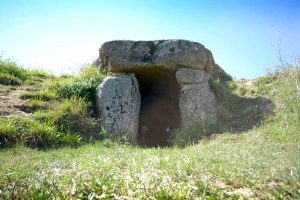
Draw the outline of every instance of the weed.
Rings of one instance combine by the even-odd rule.
[[[39,100],[40,99],[31,99],[27,101],[26,101],[22,107],[20,108],[24,111],[29,112],[33,112],[39,110],[43,110],[49,108],[49,106],[47,102]]]
[[[61,102],[57,102],[52,106],[52,110],[36,112],[35,118],[40,121],[53,123],[57,127],[60,132],[80,134],[85,140],[90,140],[99,138],[100,128],[96,120],[89,119],[87,112],[87,106],[86,102],[82,99],[78,98],[71,99],[66,99]]]
[[[247,93],[247,89],[245,87],[241,86],[242,87],[238,87],[237,92],[239,95],[243,96]]]
[[[78,97],[86,99],[88,101],[94,101],[95,98],[96,88],[101,82],[104,78],[105,77],[104,72],[99,71],[95,66],[86,66],[86,67],[82,69],[82,73],[80,74],[79,78],[67,78],[55,85],[55,89],[60,97],[63,98],[67,98]]]
[[[54,78],[54,75],[44,72],[37,70],[30,70],[26,73],[28,73],[29,77],[33,77],[43,79],[47,79]]]
[[[54,77],[53,75],[35,70],[26,70],[20,67],[14,62],[10,60],[4,60],[0,58],[0,84],[7,85],[20,85],[24,83],[28,85],[37,85],[45,80],[45,79]]]
[[[45,101],[55,100],[57,98],[55,93],[54,93],[49,90],[41,90],[43,91],[36,92],[32,93],[34,92],[27,92],[20,95],[20,98],[25,100],[28,99],[33,99]]]
[[[211,79],[209,82],[210,86],[212,90],[215,94],[217,98],[219,105],[226,111],[231,111],[237,104],[238,99],[237,99],[233,93],[234,89],[238,88],[237,87],[237,85],[235,83],[231,82],[222,82],[218,79]]]
[[[202,122],[194,124],[182,128],[174,130],[171,142],[174,146],[182,147],[191,146],[199,143],[200,140],[203,139],[210,137],[213,133],[215,133],[219,131],[219,125],[217,124],[206,124]]]
[[[16,79],[20,81],[24,81],[27,77],[28,76],[26,70],[23,69],[17,66],[16,63],[10,60],[2,60],[0,57],[0,72],[2,75],[5,74],[12,76],[10,77],[15,77]]]
[[[23,82],[19,79],[9,74],[1,73],[0,71],[0,84],[7,85],[21,85],[21,82]]]
[[[77,134],[66,132],[60,132],[58,128],[53,124],[49,122],[43,122],[28,118],[20,117],[12,117],[7,119],[0,118],[0,148],[17,145],[24,145],[33,148],[37,148],[42,149],[52,147],[56,147],[64,145],[76,146],[81,143],[81,137]]]

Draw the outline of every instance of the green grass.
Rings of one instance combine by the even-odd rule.
[[[98,72],[94,66],[88,66],[83,69],[81,74],[77,77],[71,76],[60,78],[51,76],[44,72],[32,71],[28,71],[24,70],[24,73],[28,74],[28,78],[23,83],[27,92],[22,93],[19,98],[27,101],[19,108],[23,111],[33,113],[32,117],[28,118],[24,117],[0,118],[0,149],[4,147],[20,145],[36,148],[43,149],[54,147],[71,146],[77,146],[96,139],[100,139],[107,136],[102,133],[106,132],[99,127],[99,122],[89,115],[90,110],[87,102],[91,100],[92,94],[94,95],[96,87],[100,83],[104,76],[102,72]],[[71,95],[67,96],[62,95],[62,88],[66,88],[67,84],[71,91],[78,91],[76,88],[70,87],[74,82],[79,83],[88,83],[88,85],[83,84],[79,84],[78,87],[83,87],[85,92],[81,93],[76,92]],[[30,88],[25,85],[32,80],[35,84],[31,84]],[[12,86],[5,86],[6,89]],[[91,85],[89,81],[94,84]]]
[[[0,84],[7,85],[20,85],[24,84],[31,85],[37,84],[42,81],[49,78],[53,78],[54,76],[45,72],[43,72],[36,70],[26,70],[21,67],[20,67],[14,62],[10,60],[5,60],[0,57]]]
[[[3,151],[1,155],[0,182],[2,194],[10,198],[13,186],[16,197],[39,199],[60,198],[62,199],[76,197],[85,199],[89,196],[96,195],[108,198],[119,197],[125,197],[139,199],[147,199],[152,198],[165,199],[166,195],[171,199],[189,199],[200,197],[207,199],[233,198],[235,196],[251,198],[257,196],[261,198],[276,197],[281,198],[289,196],[293,198],[299,197],[299,191],[300,166],[299,157],[300,149],[292,142],[277,142],[262,137],[263,129],[239,135],[225,134],[205,143],[183,149],[174,148],[160,149],[145,149],[117,144],[109,141],[98,142],[75,149],[66,148],[42,152],[21,147]]]
[[[17,65],[16,63],[10,60],[3,60],[1,57],[0,60],[0,72],[2,75],[5,74],[9,76],[13,77],[21,81],[27,80],[26,79],[28,75],[26,71],[22,68],[18,66]]]
[[[53,124],[49,122],[44,121],[39,121],[34,119],[21,117],[11,117],[7,119],[0,118],[0,149],[6,147],[12,147],[17,145],[22,146],[27,146],[27,147],[43,149],[54,147],[67,146],[78,146],[81,142],[81,136],[75,133],[65,132],[60,132],[58,127]]]
[[[54,88],[57,92],[61,98],[65,98],[80,97],[92,102],[95,100],[96,87],[101,83],[105,76],[104,72],[100,71],[94,66],[85,66],[82,70],[80,76],[78,77],[68,77],[59,81],[55,82]]]
[[[31,100],[25,103],[24,108],[33,111],[37,111],[32,118],[20,117],[0,118],[0,149],[9,146],[23,145],[34,148],[44,149],[54,147],[73,146],[77,146],[93,140],[102,138],[101,131],[98,122],[93,119],[90,119],[87,114],[87,107],[86,102],[82,99],[68,99],[61,101],[52,101],[50,106],[47,102],[39,100]]]
[[[54,103],[51,110],[42,111],[36,112],[34,118],[40,121],[48,122],[53,124],[57,127],[59,131],[63,132],[67,132],[79,134],[84,139],[88,141],[99,138],[101,129],[100,130],[99,124],[96,120],[88,117],[87,103],[83,99],[79,98],[74,98],[72,99],[68,99],[58,102]]]
[[[22,107],[22,110],[24,110],[28,112],[33,112],[39,110],[44,110],[49,108],[49,103],[41,100],[36,99],[32,99],[27,101],[26,101]]]
[[[9,74],[3,73],[0,72],[0,84],[7,85],[21,85],[21,81],[22,82],[20,79]]]
[[[25,100],[28,99],[35,99],[45,101],[55,100],[57,98],[55,93],[51,92],[53,91],[45,90],[41,90],[43,91],[35,92],[26,92],[21,94],[20,97],[20,98]]]

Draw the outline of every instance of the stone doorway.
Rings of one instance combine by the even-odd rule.
[[[181,120],[179,106],[180,90],[180,86],[177,81],[175,75],[176,71],[172,70],[160,69],[135,74],[139,84],[139,88],[141,96],[141,104],[139,117],[138,140],[138,144],[149,147],[166,146],[170,145],[171,134],[173,130],[181,126]]]

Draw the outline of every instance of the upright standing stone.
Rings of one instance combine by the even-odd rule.
[[[97,96],[96,100],[99,117],[101,118],[101,124],[110,132],[114,134],[127,134],[132,142],[136,142],[137,138],[139,116],[140,106],[141,101],[139,89],[138,82],[134,75],[128,75],[123,74],[115,76],[109,76],[98,86],[97,91]]]
[[[178,82],[181,86],[181,91],[179,105],[181,116],[182,126],[188,126],[197,123],[203,122],[209,124],[216,123],[217,117],[217,106],[215,97],[214,93],[210,89],[208,82],[210,75],[203,72],[199,70],[180,68],[176,73],[176,77]]]

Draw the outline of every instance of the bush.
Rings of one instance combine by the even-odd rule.
[[[241,86],[237,88],[237,93],[242,96],[243,96],[247,93],[247,89],[245,87]]]
[[[22,81],[19,79],[9,74],[1,73],[0,71],[0,84],[7,85],[21,85]]]
[[[95,92],[96,88],[100,83],[100,81],[96,79],[88,79],[86,80],[76,80],[68,83],[59,88],[58,93],[61,98],[65,98],[80,97],[85,99],[89,101],[93,101],[95,97]]]
[[[56,127],[46,123],[38,123],[40,122],[34,120],[30,120],[30,122],[24,135],[23,134],[24,140],[24,144],[27,146],[35,148],[40,148],[53,147],[57,146],[58,140],[58,136],[61,134],[57,131]]]
[[[104,72],[99,71],[95,66],[87,66],[82,69],[80,76],[78,77],[80,78],[73,78],[68,77],[57,84],[55,85],[55,89],[60,97],[63,98],[69,98],[78,97],[83,98],[88,101],[94,101],[97,86],[101,83],[105,76]]]
[[[198,123],[200,124],[195,124],[191,126],[187,127],[185,127],[182,129],[178,129],[174,131],[174,137],[172,141],[171,141],[173,145],[180,147],[183,147],[191,145],[197,144],[203,135],[203,129],[202,124]]]

